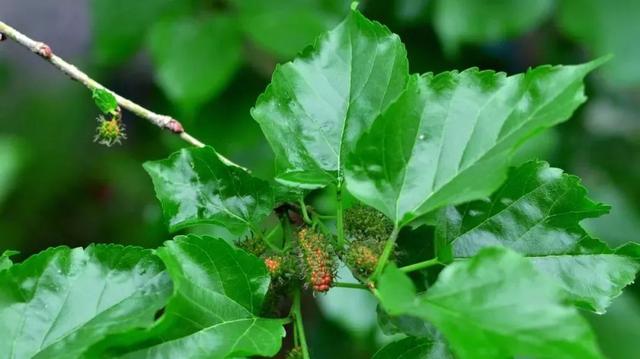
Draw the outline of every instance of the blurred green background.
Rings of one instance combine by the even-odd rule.
[[[36,39],[47,42],[57,54],[75,64],[113,90],[157,112],[169,114],[181,120],[189,132],[238,163],[252,169],[257,175],[268,177],[273,171],[273,154],[248,111],[268,83],[275,64],[291,59],[319,34],[337,24],[349,10],[349,0],[55,0],[0,0],[0,19]],[[594,198],[612,205],[611,215],[584,223],[591,233],[614,245],[629,241],[640,241],[640,45],[640,0],[372,0],[359,2],[362,12],[398,33],[406,45],[412,72],[435,72],[473,67],[516,73],[540,64],[573,64],[611,53],[615,57],[588,80],[589,101],[577,111],[572,120],[552,130],[541,134],[522,148],[513,161],[541,158],[582,178]],[[124,118],[128,138],[122,145],[109,148],[92,143],[98,112],[92,102],[90,93],[23,48],[7,40],[0,45],[0,250],[16,249],[26,256],[53,245],[83,246],[93,242],[113,242],[155,247],[170,238],[149,179],[140,165],[145,161],[164,157],[186,144],[126,112]],[[375,303],[367,294],[338,289],[307,304],[306,322],[313,357],[367,358],[388,339],[376,328]],[[617,299],[605,316],[590,315],[605,353],[612,358],[640,358],[640,287],[636,286]]]

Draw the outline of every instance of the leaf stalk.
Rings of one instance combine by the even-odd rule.
[[[94,80],[75,66],[67,62],[56,55],[47,44],[32,39],[0,20],[0,33],[33,52],[51,64],[70,78],[82,84],[91,91],[98,89],[104,90],[112,94],[115,98],[119,106],[148,121],[160,128],[177,135],[185,141],[196,147],[205,147],[205,144],[186,132],[180,122],[169,116],[156,113],[147,109],[128,99],[121,96]],[[223,162],[230,165],[239,166],[221,155],[218,155]]]
[[[385,244],[384,248],[374,272],[371,276],[371,280],[375,281],[379,277],[387,263],[392,253],[400,230],[396,224]]]
[[[296,331],[300,345],[302,351],[303,359],[310,359],[306,338],[303,325],[301,310],[301,297],[300,290],[296,290],[294,293],[292,312],[294,319],[294,330]]]
[[[336,197],[337,202],[336,205],[336,221],[337,243],[338,249],[342,249],[346,243],[344,231],[343,207],[343,203],[342,188],[343,182],[339,178],[337,186]]]
[[[300,198],[299,203],[299,205],[301,209],[301,213],[303,217],[304,222],[309,225],[313,224],[312,223],[312,221],[309,216],[306,205],[303,198]]]
[[[369,290],[370,288],[366,285],[359,283],[353,283],[339,282],[335,282],[334,284],[333,282],[333,287],[343,288],[360,289]]]

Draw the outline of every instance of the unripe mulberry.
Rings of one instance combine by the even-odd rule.
[[[376,241],[380,242],[386,240],[393,230],[393,224],[391,220],[387,218],[384,214],[370,207],[358,206],[346,210],[344,218],[345,224],[345,234],[349,240],[366,241]]]
[[[97,120],[98,120],[98,125],[96,135],[94,138],[94,141],[109,147],[115,144],[120,144],[122,140],[126,138],[125,130],[119,115],[110,116],[109,118],[105,118],[104,116],[100,115]]]
[[[259,257],[266,253],[267,249],[266,245],[262,239],[255,237],[248,237],[238,242],[237,241],[236,246],[246,251],[247,252]]]
[[[378,263],[379,258],[385,242],[369,240],[367,241],[354,241],[350,243],[344,255],[344,259],[349,268],[351,268],[355,275],[359,277],[368,277],[373,273]]]
[[[325,292],[329,290],[333,283],[337,265],[331,248],[325,237],[321,234],[311,229],[303,228],[298,234],[299,243],[302,256],[302,260],[305,268],[305,274],[308,284],[317,292]]]
[[[264,257],[264,262],[269,273],[273,276],[278,274],[282,268],[281,269],[282,262],[281,264],[281,259],[277,257],[266,257],[265,259]]]

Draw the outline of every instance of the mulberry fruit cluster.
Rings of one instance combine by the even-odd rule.
[[[308,228],[302,228],[298,234],[301,256],[305,272],[305,276],[308,284],[312,287],[315,292],[325,292],[329,290],[333,283],[337,266],[334,254],[329,244],[324,236],[320,233]]]
[[[264,258],[264,262],[266,267],[268,271],[272,277],[278,276],[281,273],[282,269],[282,260],[281,256],[270,256]]]
[[[365,278],[371,275],[374,271],[376,267],[380,256],[383,250],[384,244],[393,229],[393,223],[382,213],[372,208],[363,206],[358,206],[348,209],[345,213],[345,233],[349,241],[348,245],[342,256],[346,264],[352,271],[356,277]]]
[[[236,243],[238,247],[262,259],[269,274],[272,279],[271,286],[276,290],[286,288],[292,278],[296,277],[297,268],[296,257],[290,253],[275,253],[268,248],[262,239],[255,237],[249,237]]]
[[[343,257],[348,267],[352,269],[357,277],[365,278],[370,276],[374,272],[383,249],[384,242],[380,241],[368,240],[366,241],[354,241],[350,243]]]
[[[97,131],[93,141],[99,143],[109,147],[115,144],[120,144],[123,139],[126,139],[125,129],[120,117],[120,115],[111,115],[107,118],[101,115],[97,118],[98,122]]]
[[[391,233],[393,229],[393,224],[391,220],[387,218],[384,214],[372,208],[363,206],[356,206],[345,211],[344,220],[346,238],[352,241],[385,241]]]

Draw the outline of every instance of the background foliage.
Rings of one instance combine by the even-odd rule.
[[[2,19],[35,38],[48,42],[55,50],[121,94],[150,108],[179,117],[190,131],[225,155],[265,178],[273,173],[273,154],[249,110],[270,79],[275,64],[292,58],[319,34],[344,18],[350,2],[337,0],[93,0],[89,2],[65,1],[48,4],[34,0],[2,0]],[[366,16],[384,23],[401,36],[407,47],[411,72],[435,72],[472,67],[516,73],[540,64],[579,63],[611,52],[615,57],[589,78],[587,90],[590,100],[567,123],[540,134],[515,157],[518,163],[535,157],[583,178],[592,198],[612,205],[611,215],[583,221],[592,235],[614,246],[627,241],[639,241],[640,225],[640,72],[640,47],[633,45],[640,30],[640,2],[632,0],[539,0],[535,1],[427,0],[397,0],[393,1],[362,1],[360,8]],[[146,160],[164,158],[184,144],[133,116],[125,114],[128,138],[123,145],[109,148],[92,143],[98,110],[92,105],[91,94],[18,46],[6,41],[0,48],[0,248],[21,250],[20,259],[53,245],[85,246],[95,241],[157,247],[170,237],[150,180],[141,165]],[[382,334],[370,314],[376,303],[364,292],[356,301],[339,287],[326,296],[309,298],[305,313],[314,357],[329,357],[338,350],[349,357],[370,357],[389,337]],[[613,358],[627,358],[640,351],[637,335],[640,321],[640,292],[636,285],[615,301],[605,316],[590,316],[605,354]],[[331,208],[334,204],[319,192],[312,204],[319,208]],[[198,231],[224,237],[231,236],[213,225]]]

